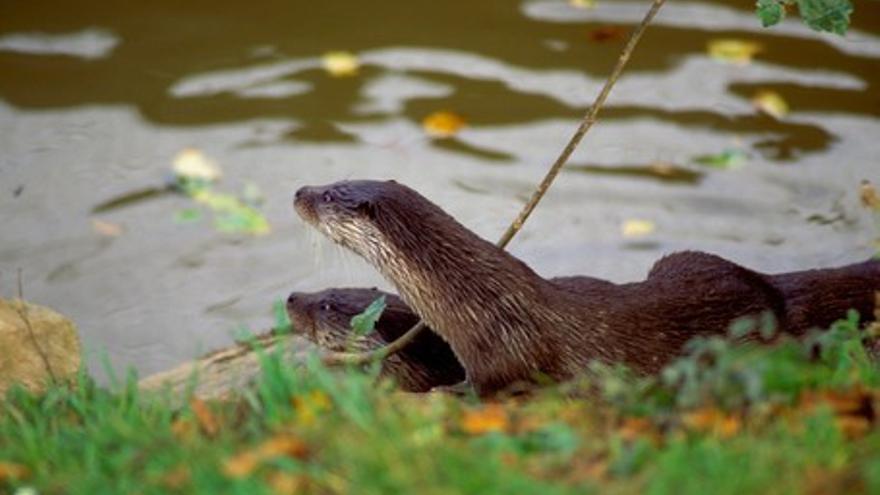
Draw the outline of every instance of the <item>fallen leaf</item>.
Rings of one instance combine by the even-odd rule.
[[[447,111],[437,111],[424,118],[422,122],[422,126],[425,133],[432,137],[441,138],[447,138],[452,136],[459,132],[466,124],[465,120],[459,115],[455,113]]]
[[[196,430],[196,426],[194,422],[188,419],[177,419],[171,423],[171,433],[179,440],[190,440],[194,435]]]
[[[185,208],[187,209],[180,210],[175,213],[174,220],[175,222],[180,224],[191,223],[199,221],[204,216],[201,210],[197,208]]]
[[[123,229],[120,225],[113,223],[96,219],[92,219],[92,227],[95,232],[103,236],[110,237],[118,237],[123,233]]]
[[[183,466],[180,466],[169,471],[161,478],[161,482],[166,488],[179,493],[191,479],[191,474],[188,468]]]
[[[323,392],[319,390],[314,390],[306,394],[300,396],[296,396],[291,399],[293,407],[297,412],[297,421],[301,424],[307,426],[314,425],[320,414],[330,409],[332,404],[328,396]]]
[[[863,180],[860,185],[859,192],[861,203],[864,207],[880,211],[880,198],[874,185],[869,180]]]
[[[205,402],[197,398],[193,398],[190,402],[190,406],[194,414],[203,433],[210,437],[216,436],[219,431],[219,423],[215,416],[211,411]]]
[[[682,422],[690,430],[703,433],[710,433],[722,438],[729,438],[738,433],[741,428],[741,421],[735,416],[724,412],[714,407],[705,407],[682,415]]]
[[[754,107],[758,110],[776,119],[781,119],[787,115],[790,109],[788,104],[779,93],[769,90],[763,90],[756,93],[751,100]]]
[[[593,42],[600,43],[607,42],[620,41],[624,39],[627,32],[627,30],[620,26],[603,26],[592,30],[588,34],[588,39]]]
[[[583,9],[591,9],[595,8],[597,4],[597,0],[569,0],[569,5],[576,8]]]
[[[763,50],[763,46],[759,43],[751,41],[738,39],[716,39],[708,42],[707,49],[709,56],[716,60],[737,65],[745,65],[749,64],[754,56]]]
[[[285,495],[287,494],[292,495],[305,492],[304,488],[308,480],[304,477],[300,475],[295,475],[285,472],[272,472],[267,479],[267,484],[271,487],[273,493]]]
[[[654,428],[651,422],[647,418],[633,417],[626,417],[617,431],[618,435],[624,440],[631,441],[641,437],[652,437],[654,432]]]
[[[244,478],[251,474],[266,461],[279,457],[287,457],[299,459],[304,459],[308,456],[309,450],[307,445],[296,437],[290,434],[280,434],[270,439],[265,441],[256,447],[234,456],[225,461],[223,467],[224,473],[231,478]]]
[[[0,483],[16,480],[20,480],[29,476],[30,475],[30,471],[28,467],[20,464],[9,462],[0,461]]]
[[[333,77],[348,77],[356,75],[358,71],[360,63],[356,55],[345,51],[335,51],[326,53],[322,56],[322,64],[325,70]]]
[[[464,431],[470,434],[475,435],[493,432],[506,432],[510,425],[507,413],[501,405],[497,404],[491,404],[479,409],[466,411],[460,425]]]
[[[646,236],[652,233],[657,229],[655,225],[651,220],[634,219],[630,219],[623,222],[621,226],[621,234],[625,237],[629,238]]]
[[[186,148],[178,153],[174,158],[172,169],[176,177],[180,179],[208,182],[208,183],[217,181],[222,177],[222,173],[218,165],[201,151],[195,148]]]
[[[694,161],[699,164],[713,168],[724,169],[731,169],[740,167],[748,161],[749,155],[743,151],[736,149],[727,149],[717,154],[701,155],[694,157]]]

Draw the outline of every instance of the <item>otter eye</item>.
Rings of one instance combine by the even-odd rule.
[[[322,196],[322,199],[324,203],[328,203],[333,201],[333,198],[330,192],[328,191],[326,192],[324,192]]]
[[[326,312],[331,310],[332,309],[330,304],[328,303],[322,303],[320,307],[321,310]]]

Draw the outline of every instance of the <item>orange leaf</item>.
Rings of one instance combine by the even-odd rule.
[[[590,41],[598,43],[618,41],[623,40],[627,32],[626,29],[620,26],[602,26],[592,30],[587,34]]]
[[[30,474],[30,470],[25,466],[20,464],[0,461],[0,483],[13,480],[19,480],[28,477]]]
[[[124,232],[121,226],[117,224],[96,219],[92,219],[92,227],[95,232],[101,235],[108,237],[116,237],[120,236]]]
[[[201,429],[204,434],[210,437],[216,436],[219,431],[219,423],[215,416],[204,402],[196,397],[190,401],[190,406],[194,413]]]
[[[510,425],[507,413],[501,405],[495,404],[491,404],[480,409],[474,410],[466,411],[462,420],[461,426],[465,432],[476,435],[491,432],[506,432]]]
[[[304,492],[304,486],[307,480],[303,476],[298,476],[285,472],[274,472],[268,477],[267,482],[272,489],[273,493],[278,494],[288,494],[292,495]]]
[[[466,124],[464,118],[455,113],[447,111],[438,111],[429,115],[423,119],[422,124],[424,132],[432,137],[443,138],[447,138],[452,136],[459,132]]]
[[[722,411],[713,407],[705,407],[683,415],[682,420],[685,425],[691,430],[704,433],[711,433],[722,438],[728,438],[738,433],[741,427],[741,423],[739,419],[732,415],[726,414]]]
[[[634,440],[640,437],[644,437],[651,436],[653,432],[653,426],[650,421],[644,418],[628,417],[624,421],[618,430],[618,434],[625,440]]]
[[[234,478],[243,478],[253,473],[261,464],[270,459],[278,457],[290,457],[304,460],[308,455],[308,446],[296,437],[290,434],[279,434],[254,448],[227,459],[224,465],[224,471],[227,476]]]

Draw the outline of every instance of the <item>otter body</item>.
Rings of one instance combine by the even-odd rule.
[[[396,296],[375,289],[359,288],[336,288],[314,293],[292,293],[287,302],[287,310],[296,331],[320,346],[333,351],[347,351],[353,349],[361,351],[372,350],[383,346],[399,337],[419,321],[419,317]],[[383,362],[382,375],[393,377],[403,390],[414,392],[426,392],[435,387],[453,385],[465,380],[465,372],[447,343],[431,331],[426,330],[420,333],[412,342],[399,352],[388,357]],[[376,324],[374,333],[364,336],[357,336],[352,332],[350,322],[353,316],[360,314],[374,301],[385,295],[386,307]]]
[[[863,311],[880,288],[880,262],[872,261],[844,268],[773,275],[761,274],[711,254],[696,252],[675,253],[658,260],[644,282],[619,284],[588,277],[545,280],[514,256],[475,235],[416,191],[393,181],[345,181],[325,186],[300,188],[293,203],[300,216],[336,242],[363,256],[395,285],[404,301],[451,346],[478,393],[485,396],[521,381],[534,381],[545,377],[562,380],[584,371],[591,361],[622,362],[643,373],[656,372],[680,353],[684,342],[698,335],[723,334],[737,318],[769,312],[775,316],[781,330],[797,334],[843,316],[851,306]],[[807,307],[819,300],[824,301],[818,310]],[[838,286],[848,289],[838,294]]]

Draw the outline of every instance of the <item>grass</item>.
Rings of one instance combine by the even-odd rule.
[[[804,342],[784,339],[774,346],[734,345],[725,338],[701,339],[692,343],[687,354],[655,378],[638,378],[619,368],[594,368],[592,379],[544,390],[529,399],[510,398],[488,403],[436,394],[410,395],[397,391],[391,382],[376,382],[376,370],[327,370],[316,361],[294,368],[270,353],[262,356],[263,374],[257,386],[234,401],[206,403],[195,399],[175,410],[169,396],[139,393],[134,377],[109,388],[98,387],[83,373],[76,387],[56,387],[38,396],[14,389],[0,406],[0,493],[406,493],[646,493],[651,494],[736,493],[880,493],[880,432],[874,426],[880,370],[870,357],[855,315]]]

